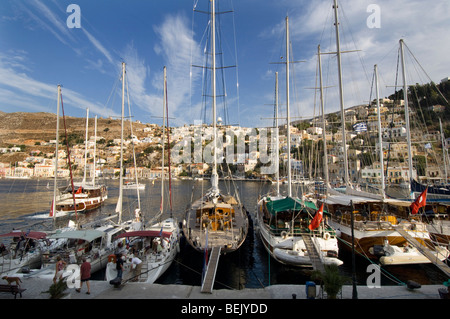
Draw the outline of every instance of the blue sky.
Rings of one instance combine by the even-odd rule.
[[[207,10],[208,0],[2,0],[0,6],[0,110],[6,112],[56,112],[56,85],[62,84],[65,111],[67,115],[83,117],[88,106],[91,116],[107,117],[120,115],[120,65],[123,60],[127,65],[127,73],[133,118],[148,123],[161,123],[163,66],[167,66],[169,111],[172,125],[189,124],[202,119],[202,68],[191,68],[191,64],[202,64],[208,15],[193,12],[194,5],[200,10]],[[225,70],[227,93],[228,123],[260,128],[271,124],[273,112],[275,72],[279,72],[280,90],[280,104],[285,104],[285,66],[270,62],[279,62],[284,55],[285,17],[289,15],[293,60],[302,60],[291,73],[295,79],[291,83],[291,102],[292,118],[318,115],[318,97],[315,93],[317,66],[317,45],[320,44],[323,52],[335,51],[332,0],[309,1],[305,0],[219,0],[220,9],[225,11],[233,9],[234,13],[221,15],[224,66],[238,65]],[[381,81],[381,96],[389,95],[393,89],[385,87],[394,84],[398,42],[402,38],[431,79],[437,82],[450,75],[450,34],[448,24],[450,5],[448,0],[425,1],[407,0],[343,0],[338,2],[340,9],[342,50],[361,50],[343,56],[346,107],[366,103],[370,96],[373,65],[378,63]],[[326,99],[326,112],[338,111],[336,60],[334,55],[323,56],[325,85],[329,86]],[[68,28],[66,21],[72,12],[65,12],[70,4],[78,4],[81,14],[81,28]],[[411,84],[429,81],[424,75],[412,72],[407,76]],[[377,26],[371,29],[366,21],[372,17],[379,17]],[[379,14],[369,8],[371,4],[375,4]],[[220,117],[222,107],[218,105]]]

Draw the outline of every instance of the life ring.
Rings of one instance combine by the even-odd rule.
[[[324,240],[328,240],[330,238],[330,234],[327,232],[325,232],[323,236]]]
[[[287,233],[286,231],[282,231],[281,234],[281,236],[284,240],[286,238],[288,234]]]
[[[114,254],[112,254],[108,256],[108,264],[109,262],[116,263],[116,255]]]

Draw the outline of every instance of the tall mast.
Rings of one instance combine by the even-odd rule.
[[[96,151],[97,133],[97,114],[95,117],[94,133],[94,145],[93,162],[93,170],[92,183],[93,187],[95,185],[96,169]]]
[[[86,120],[85,139],[85,150],[84,167],[84,171],[83,180],[82,184],[84,185],[86,181],[86,177],[87,171],[86,172],[87,167],[87,163],[88,147],[88,130],[89,112],[89,108],[86,108]]]
[[[324,186],[327,192],[329,183],[328,164],[327,148],[326,135],[325,114],[324,108],[323,87],[322,73],[321,56],[320,44],[319,46],[318,44],[318,60],[319,70],[320,92],[321,109],[322,115],[322,124],[324,155],[324,160],[323,158],[324,166],[324,172],[326,185]]]
[[[216,194],[218,191],[218,186],[217,163],[217,136],[216,113],[216,64],[215,41],[215,0],[211,0],[211,35],[212,57],[212,98],[213,120],[213,154],[214,158],[212,174],[211,179],[212,189]]]
[[[120,172],[119,176],[120,178],[119,195],[119,199],[117,205],[116,210],[119,214],[118,223],[121,224],[122,222],[122,211],[123,189],[123,141],[124,135],[123,131],[124,121],[124,112],[125,94],[124,96],[125,88],[125,64],[126,63],[122,62],[122,99],[121,122],[121,135],[120,158]]]
[[[276,146],[275,148],[276,152],[275,162],[276,164],[276,178],[277,192],[277,196],[280,195],[279,174],[279,134],[278,113],[278,71],[274,74],[276,75],[275,92],[275,126],[276,138],[275,136],[276,142],[275,140]]]
[[[341,56],[340,41],[339,30],[338,13],[338,9],[337,0],[334,0],[335,21],[336,39],[337,58],[338,68],[339,85],[340,101],[341,114],[342,136],[343,149],[344,165],[344,174],[345,182],[346,186],[350,186],[349,179],[348,160],[347,156],[345,124],[345,112],[344,107],[343,86],[341,64]]]
[[[445,186],[447,183],[448,176],[447,165],[447,159],[445,154],[446,152],[444,145],[445,136],[444,135],[444,131],[443,131],[441,118],[439,118],[440,127],[441,139],[442,148],[443,156],[443,160],[445,176]]]
[[[378,68],[376,64],[374,67],[376,91],[377,117],[378,117],[378,134],[380,147],[379,152],[380,159],[381,179],[381,191],[382,199],[385,199],[385,185],[384,168],[383,147],[382,142],[381,121],[380,107],[379,96],[378,73]]]
[[[409,110],[408,95],[408,91],[406,79],[406,74],[404,54],[404,44],[403,39],[400,39],[400,49],[401,55],[402,71],[403,83],[403,87],[405,110],[406,131],[407,135],[407,143],[408,159],[409,177],[410,179],[407,184],[411,191],[411,181],[413,178],[412,174],[413,170],[412,160],[411,143],[410,125]],[[410,196],[414,196],[411,193]]]
[[[56,137],[56,144],[55,153],[54,174],[54,192],[52,205],[53,219],[53,223],[55,223],[56,217],[56,205],[57,183],[58,162],[59,142],[59,126],[60,108],[61,86],[62,85],[58,85],[57,88],[57,116]]]
[[[285,20],[286,22],[286,101],[287,123],[287,145],[288,167],[288,196],[290,197],[292,196],[292,192],[291,181],[292,183],[291,174],[291,161],[290,138],[290,121],[289,98],[289,41],[289,27],[288,16]]]
[[[162,135],[162,148],[163,146],[162,155],[162,163],[161,168],[162,166],[161,177],[162,175],[161,184],[161,195],[160,214],[162,215],[164,208],[164,168],[165,154],[164,150],[165,138],[165,131],[166,125],[165,127],[166,107],[166,66],[164,66],[163,71],[163,79],[164,83],[163,88],[164,92],[163,93],[163,123],[162,130],[163,128]]]

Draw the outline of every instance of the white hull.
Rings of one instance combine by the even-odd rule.
[[[269,230],[268,226],[264,222],[261,215],[261,209],[262,201],[258,203],[257,228],[261,240],[265,248],[274,259],[283,264],[300,267],[313,267],[312,262],[307,250],[303,237],[300,235],[293,236],[283,231],[280,235],[275,235]],[[343,264],[343,262],[337,258],[339,249],[338,247],[337,238],[328,234],[324,236],[311,236],[312,241],[320,255],[321,262],[326,265],[330,265],[333,264],[338,266]]]
[[[138,246],[143,243],[148,244],[153,243],[154,239],[159,238],[158,234],[162,232],[164,235],[163,241],[166,241],[165,245],[162,245],[162,250],[158,252],[153,250],[153,247],[149,249],[145,249],[145,247],[139,251],[138,258],[142,259],[142,268],[139,278],[134,278],[134,270],[131,263],[131,259],[133,256],[130,251],[126,253],[126,259],[124,263],[124,269],[122,277],[123,281],[131,280],[135,279],[136,281],[148,283],[154,283],[158,278],[164,274],[166,270],[170,267],[179,250],[179,242],[180,232],[175,220],[169,218],[148,228],[142,233],[149,232],[153,232],[156,236],[149,237],[147,242],[142,238],[136,238],[130,242],[130,245],[134,245]],[[109,281],[117,277],[116,262],[108,262],[106,270],[106,280]]]

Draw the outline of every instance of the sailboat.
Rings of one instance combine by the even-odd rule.
[[[326,198],[317,202],[325,204],[331,216],[329,222],[332,227],[338,231],[345,248],[351,249],[353,241],[355,245],[355,250],[368,258],[378,260],[383,264],[391,264],[389,265],[424,263],[431,262],[417,248],[409,246],[409,238],[413,238],[413,243],[418,243],[420,249],[431,249],[435,259],[445,259],[449,252],[444,248],[434,246],[431,242],[429,233],[424,223],[414,220],[399,220],[396,216],[396,212],[408,210],[411,202],[390,199],[386,198],[384,191],[384,177],[382,148],[380,147],[381,174],[382,178],[381,194],[374,194],[357,191],[350,185],[349,180],[345,134],[344,108],[341,66],[341,56],[339,34],[338,12],[337,1],[334,0],[337,57],[339,76],[339,86],[343,139],[345,181],[346,185],[345,194],[339,193],[330,188],[328,178]],[[378,116],[380,114],[379,106],[377,65],[374,69],[377,97]],[[380,118],[378,119],[379,139],[381,140]]]
[[[289,20],[286,16],[286,89],[287,121],[288,197],[280,196],[278,182],[277,186],[277,194],[273,196],[265,196],[258,201],[257,216],[257,227],[262,243],[271,256],[279,262],[284,264],[293,266],[318,268],[325,264],[343,265],[343,263],[338,257],[338,243],[334,230],[325,223],[325,218],[322,218],[323,206],[319,211],[313,202],[303,200],[292,196],[290,143],[289,86]],[[278,130],[278,120],[276,119],[275,129]],[[278,92],[276,94],[276,107],[278,104]],[[278,76],[276,82],[276,92],[278,87]],[[318,224],[313,226],[313,221]]]
[[[165,212],[164,207],[164,151],[162,157],[161,201],[160,212],[146,225],[141,224],[139,212],[140,206],[136,211],[135,221],[130,221],[134,226],[126,232],[119,235],[117,238],[127,238],[130,249],[126,251],[126,261],[124,265],[125,270],[123,274],[124,280],[129,280],[149,283],[153,283],[169,268],[176,256],[179,250],[179,244],[180,230],[176,221],[172,216],[163,220],[161,218]],[[109,281],[117,277],[117,273],[114,260],[113,259],[108,265],[106,273],[106,280]],[[131,262],[134,256],[138,257],[142,262],[140,266],[140,272],[136,274]],[[167,85],[166,74],[166,69],[164,66],[164,103],[163,110],[164,116],[167,108],[166,89]],[[162,142],[164,150],[165,133],[166,127],[163,118],[163,125]],[[138,191],[138,203],[139,201],[139,189]],[[121,204],[121,198],[117,204]],[[120,183],[122,190],[122,180]],[[118,207],[119,212],[122,209]]]
[[[195,250],[202,253],[214,248],[219,249],[220,254],[230,253],[236,251],[243,243],[246,238],[248,231],[248,219],[246,211],[239,199],[231,195],[226,195],[220,191],[218,183],[217,160],[217,130],[216,107],[216,74],[215,13],[215,0],[211,0],[211,52],[212,62],[210,67],[212,71],[212,80],[213,146],[213,162],[211,178],[211,188],[200,198],[191,203],[185,213],[182,228],[187,241]]]

